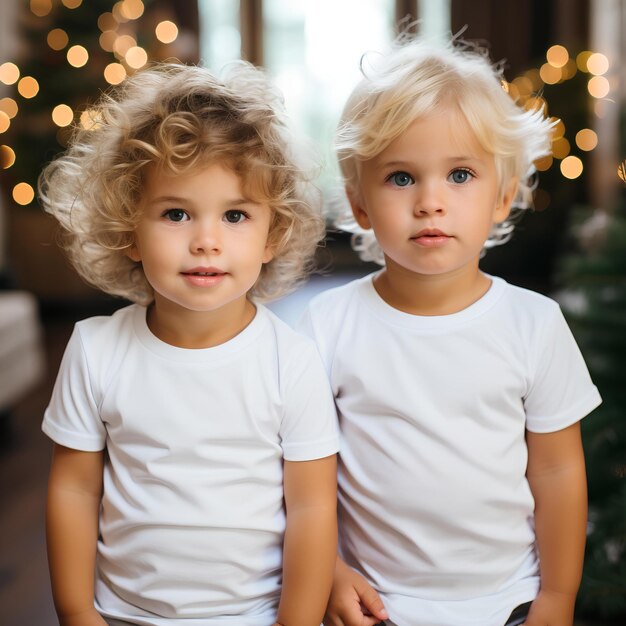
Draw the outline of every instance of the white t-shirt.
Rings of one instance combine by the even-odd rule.
[[[67,347],[43,426],[44,432],[60,445],[86,451],[106,450],[97,565],[96,606],[104,616],[138,624],[178,626],[270,626],[275,618],[280,592],[285,514],[283,504],[283,461],[307,461],[332,455],[339,449],[335,408],[325,372],[311,340],[296,333],[261,305],[253,321],[232,340],[212,348],[192,350],[174,347],[153,336],[146,323],[146,308],[132,304],[109,317],[95,317],[78,323]]]
[[[328,372],[338,409],[341,437],[339,480],[341,550],[347,562],[365,576],[381,595],[392,621],[400,626],[502,626],[514,607],[535,597],[539,582],[533,523],[534,502],[525,475],[527,460],[525,430],[541,433],[562,429],[581,419],[602,401],[556,302],[496,278],[483,298],[456,314],[429,317],[406,314],[388,305],[375,291],[371,275],[314,297],[299,327],[315,339]]]

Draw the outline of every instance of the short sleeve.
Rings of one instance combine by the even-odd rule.
[[[591,378],[582,355],[558,305],[554,303],[542,323],[538,339],[531,349],[531,366],[533,373],[529,390],[524,400],[526,415],[526,426],[529,431],[539,433],[553,432],[568,427],[583,418],[601,403],[601,397]]]
[[[281,372],[284,406],[280,431],[281,443],[285,460],[292,461],[314,460],[335,454],[339,448],[339,442],[336,411],[328,379],[319,356],[312,342],[303,338],[303,342],[293,354]]]
[[[84,451],[99,451],[105,448],[106,432],[99,415],[98,406],[94,397],[88,364],[79,328],[75,327],[64,354],[53,391],[50,403],[46,409],[42,426],[42,431],[58,444],[71,448]]]

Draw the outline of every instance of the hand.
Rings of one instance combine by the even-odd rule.
[[[92,608],[80,613],[69,615],[59,615],[59,626],[108,626],[105,621],[95,608]]]
[[[324,626],[374,626],[388,617],[382,601],[376,592],[361,575],[350,568],[338,558],[329,602],[324,620]]]
[[[529,614],[523,626],[572,626],[574,617],[574,607],[576,594],[571,594],[545,590],[540,590],[539,594],[533,602],[530,609]]]

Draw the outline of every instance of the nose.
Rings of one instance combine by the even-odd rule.
[[[212,220],[198,220],[194,226],[190,243],[190,248],[193,254],[206,254],[210,253],[217,254],[221,253],[222,249],[222,239],[218,221]]]
[[[419,194],[416,200],[414,210],[415,216],[425,216],[433,214],[445,214],[445,205],[443,197],[443,188],[435,181],[423,181],[419,187]]]

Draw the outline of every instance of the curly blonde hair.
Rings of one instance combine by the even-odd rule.
[[[149,166],[156,165],[173,174],[186,173],[217,162],[228,167],[240,177],[247,192],[268,202],[272,210],[269,240],[275,252],[274,258],[264,266],[249,295],[259,300],[270,300],[289,292],[309,273],[316,248],[324,234],[320,195],[293,147],[293,138],[289,132],[282,97],[260,70],[242,61],[228,65],[220,77],[201,67],[165,63],[157,64],[137,73],[101,97],[93,109],[88,110],[90,122],[86,128],[77,128],[66,153],[48,165],[39,176],[39,196],[44,210],[56,217],[62,228],[62,244],[76,269],[84,280],[107,293],[124,297],[139,304],[149,304],[155,296],[140,263],[132,261],[126,254],[134,242],[134,233],[139,217],[142,189]]]
[[[509,217],[503,223],[495,225],[484,247],[489,248],[510,240],[515,225],[526,209],[531,208],[536,160],[551,153],[551,130],[554,123],[544,117],[542,110],[526,110],[516,104],[503,88],[502,69],[490,63],[486,50],[458,40],[434,42],[402,34],[394,43],[388,54],[370,55],[362,59],[363,78],[353,90],[344,108],[336,136],[335,147],[345,185],[358,194],[358,188],[361,163],[378,155],[416,120],[433,113],[442,106],[456,106],[484,149],[494,155],[501,199],[510,180],[517,177],[518,186]],[[339,218],[337,227],[353,233],[353,246],[363,259],[384,264],[384,256],[372,232],[360,229],[347,209]],[[371,66],[365,71],[365,60],[371,60]]]

